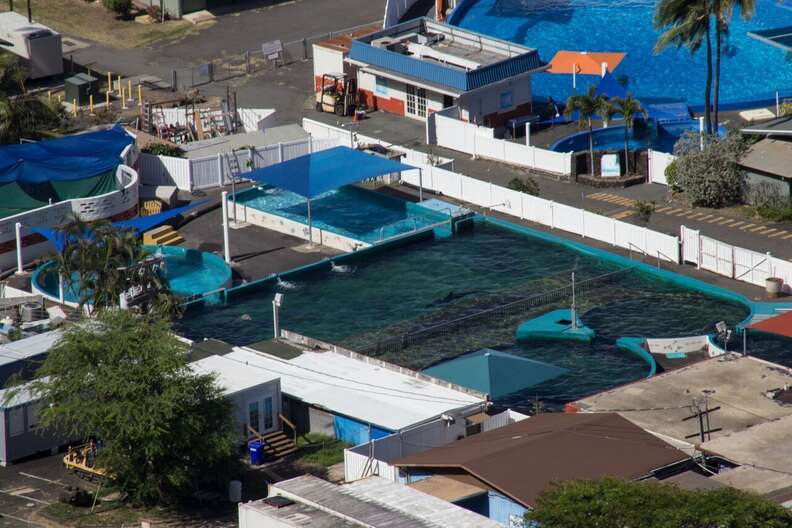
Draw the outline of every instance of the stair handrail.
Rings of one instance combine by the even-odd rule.
[[[288,419],[286,417],[279,413],[278,416],[282,423],[289,426],[292,432],[292,435],[294,443],[296,444],[297,440],[297,429],[295,425]]]

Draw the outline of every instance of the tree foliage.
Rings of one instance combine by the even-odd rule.
[[[731,488],[703,491],[691,491],[660,483],[627,481],[606,478],[598,481],[566,481],[551,488],[540,495],[534,510],[525,515],[527,520],[535,522],[543,528],[779,528],[792,526],[792,514],[781,507],[761,497]]]
[[[143,308],[149,310],[156,310],[166,313],[172,311],[175,305],[169,291],[166,278],[147,267],[142,268],[139,273],[131,274],[125,269],[151,256],[134,230],[117,229],[108,221],[86,222],[73,215],[58,229],[66,241],[63,250],[55,255],[56,266],[47,269],[63,277],[65,288],[76,294],[80,307],[88,307],[92,310],[101,310],[118,306],[121,293],[138,284],[153,284],[160,293]]]
[[[18,58],[8,53],[0,53],[0,143],[4,144],[19,143],[20,139],[37,139],[48,136],[47,132],[59,128],[65,120],[65,115],[57,103],[51,102],[36,96],[29,96],[25,94],[25,82],[30,72],[20,64]],[[11,93],[19,93],[12,97]]]
[[[185,154],[181,148],[177,146],[164,143],[151,143],[140,149],[144,153],[162,156],[166,156],[180,158],[184,158]]]
[[[693,133],[686,133],[677,143],[674,148],[674,154],[679,158],[673,163],[672,180],[668,182],[674,189],[680,189],[694,206],[718,208],[740,203],[743,198],[744,174],[736,163],[748,147],[738,133],[733,133],[723,138],[706,139],[704,150],[700,148],[700,135]]]
[[[233,431],[231,407],[210,375],[196,375],[187,365],[184,345],[174,337],[165,319],[151,316],[141,317],[124,310],[105,310],[95,318],[71,327],[51,351],[36,376],[34,387],[41,397],[41,424],[46,428],[64,433],[70,437],[95,436],[101,443],[96,466],[106,468],[119,489],[126,491],[133,500],[144,503],[166,503],[176,501],[197,490],[225,483],[235,459],[237,434]]]
[[[643,108],[638,100],[633,97],[631,93],[628,92],[625,98],[616,97],[609,100],[609,106],[612,107],[614,112],[623,116],[624,122],[624,139],[625,165],[625,175],[629,175],[629,131],[633,128],[636,117],[640,115],[646,118],[648,114],[647,110]]]

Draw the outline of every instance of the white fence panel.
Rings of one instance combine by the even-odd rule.
[[[191,190],[190,181],[190,161],[186,159],[167,156],[159,156],[143,153],[138,157],[137,164],[137,170],[142,184],[155,186],[162,185],[169,185],[176,186],[182,190]]]
[[[433,168],[433,181],[436,191],[440,192],[444,195],[458,199],[462,198],[461,180],[458,174],[452,172],[447,170],[437,168]]]
[[[493,204],[490,190],[491,184],[487,182],[464,176],[460,176],[462,192],[462,199],[471,203],[484,207],[488,207]]]
[[[699,231],[680,226],[680,237],[682,245],[682,262],[688,262],[700,266],[700,240]]]
[[[192,178],[194,189],[203,189],[218,186],[219,184],[218,162],[216,157],[209,157],[205,158],[195,159],[190,160]]]
[[[257,169],[269,166],[279,162],[280,154],[278,145],[272,145],[261,148],[256,148],[253,155],[254,167]]]
[[[493,185],[491,191],[492,204],[492,209],[504,213],[509,214],[518,218],[522,218],[522,193],[503,187]]]
[[[584,217],[583,210],[563,204],[557,203],[553,203],[553,227],[557,228],[580,235],[584,235]]]
[[[646,239],[647,247],[645,248],[651,257],[660,259],[676,263],[680,263],[679,256],[679,242],[678,238],[654,231],[650,230],[646,230]]]
[[[730,245],[708,237],[700,236],[700,248],[701,268],[729,277],[734,277],[734,247]]]
[[[310,153],[310,147],[308,141],[300,141],[283,144],[283,149],[284,161],[290,160]]]
[[[532,195],[523,194],[522,199],[523,203],[522,206],[523,218],[527,220],[547,226],[552,226],[553,222],[553,217],[552,202]]]
[[[593,239],[615,245],[614,219],[597,214],[588,211],[584,211],[584,236]]]
[[[665,173],[666,169],[676,158],[674,155],[656,151],[650,149],[648,152],[648,163],[649,181],[652,183],[656,183],[664,185],[668,185]]]
[[[622,221],[614,220],[614,233],[615,245],[631,251],[643,252],[647,253],[647,237],[645,228],[633,225]]]
[[[505,160],[505,149],[504,145],[506,142],[502,140],[481,136],[479,134],[476,139],[476,155],[496,160]]]
[[[759,286],[764,286],[766,279],[772,275],[772,256],[738,247],[733,247],[734,271],[734,279],[741,280]]]
[[[489,417],[482,422],[482,432],[487,432],[496,429],[530,418],[529,416],[517,412],[510,409],[505,410],[505,411]]]
[[[259,130],[264,130],[267,124],[268,119],[275,114],[275,109],[238,108],[237,113],[242,123],[245,132],[253,132]]]

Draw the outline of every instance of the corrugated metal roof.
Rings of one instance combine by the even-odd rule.
[[[259,353],[247,348],[236,348],[233,352],[223,357],[250,366],[250,372],[280,376],[282,393],[342,415],[392,431],[397,431],[454,410],[484,402],[475,396],[371,363],[359,360],[334,352],[305,351],[298,357],[288,361]]]
[[[379,528],[495,528],[500,526],[493,521],[459,507],[413,489],[376,477],[372,477],[350,484],[339,486],[310,475],[306,475],[273,484],[271,488],[274,493],[328,512],[328,514],[346,518],[366,526],[375,526]]]
[[[10,364],[15,362],[24,360],[33,356],[45,353],[56,344],[62,335],[62,331],[57,330],[47,332],[31,336],[20,340],[0,345],[0,365]]]

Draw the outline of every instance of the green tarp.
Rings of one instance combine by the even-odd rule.
[[[100,175],[73,181],[59,181],[35,183],[11,182],[0,185],[0,218],[11,216],[48,205],[51,201],[55,203],[65,200],[101,195],[117,189],[117,185],[114,170]]]

